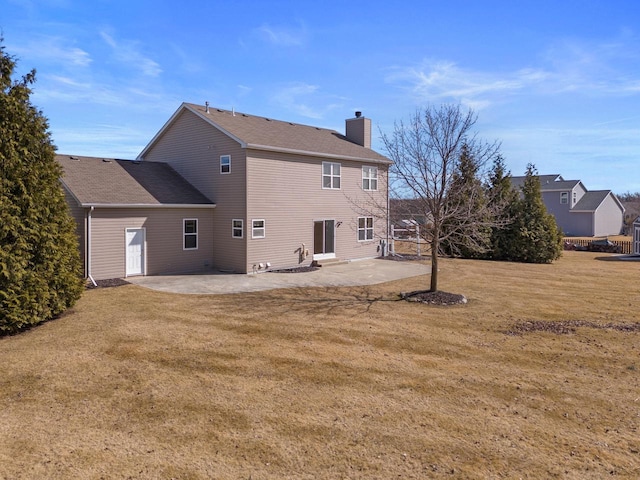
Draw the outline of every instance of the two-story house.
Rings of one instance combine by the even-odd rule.
[[[58,159],[64,168],[63,183],[78,227],[87,276],[98,279],[170,273],[186,273],[210,268],[241,273],[292,267],[330,259],[354,260],[382,255],[387,238],[388,212],[387,176],[390,160],[371,149],[371,120],[356,112],[356,117],[346,120],[346,133],[205,106],[183,103],[134,161],[108,160],[60,155]]]
[[[624,206],[611,190],[605,190],[589,191],[580,180],[564,180],[562,176],[558,174],[552,175],[540,175],[541,192],[543,201],[548,212],[554,215],[556,222],[566,236],[603,236],[620,234],[623,227],[624,213]],[[512,185],[518,189],[522,186],[526,177],[520,176],[511,178]]]

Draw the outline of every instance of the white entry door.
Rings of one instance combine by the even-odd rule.
[[[145,232],[143,228],[131,228],[126,230],[126,276],[140,275],[144,275],[144,254]]]
[[[634,246],[633,253],[636,254],[640,255],[640,225],[635,224],[637,225],[634,225]]]

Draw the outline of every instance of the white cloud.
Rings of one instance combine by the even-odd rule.
[[[327,113],[337,108],[341,108],[341,102],[344,100],[340,97],[322,92],[319,86],[300,82],[295,82],[284,86],[277,90],[270,98],[271,102],[280,108],[285,109],[303,117],[310,118],[315,120],[324,118]]]
[[[11,50],[19,57],[24,57],[39,63],[50,64],[59,64],[62,68],[83,67],[87,67],[92,63],[92,59],[89,53],[79,48],[69,45],[70,41],[58,36],[48,36],[42,35],[33,37],[26,43],[22,45],[11,45]]]
[[[289,47],[298,47],[302,46],[306,43],[307,37],[306,28],[302,26],[295,28],[276,27],[266,24],[264,24],[255,30],[259,37],[271,44],[278,46]]]
[[[471,69],[452,61],[440,60],[427,60],[415,65],[394,67],[386,78],[387,82],[409,90],[419,101],[454,101],[478,108],[486,108],[512,95],[553,95],[567,93],[595,96],[619,96],[634,95],[640,92],[640,42],[626,32],[619,38],[598,43],[575,40],[561,40],[548,47],[540,56],[540,65],[509,71],[498,71]]]
[[[442,62],[427,61],[417,66],[402,68],[395,68],[386,78],[387,83],[398,84],[409,89],[413,95],[424,101],[455,101],[476,109],[486,108],[499,98],[507,94],[513,94],[533,87],[543,82],[549,77],[549,73],[541,70],[525,69],[510,73],[495,73],[465,69],[452,62]]]
[[[146,56],[139,51],[139,43],[134,41],[127,41],[117,42],[111,35],[103,31],[99,34],[107,44],[113,49],[114,59],[132,69],[139,70],[146,76],[156,77],[163,72],[159,64]]]

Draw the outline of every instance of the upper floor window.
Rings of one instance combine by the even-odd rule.
[[[263,219],[255,219],[253,220],[252,221],[252,238],[264,238],[265,236],[265,220]]]
[[[233,219],[232,222],[232,237],[235,238],[243,238],[243,220],[241,219]]]
[[[197,225],[198,221],[197,219],[183,219],[183,249],[185,250],[198,249],[198,229]]]
[[[374,191],[378,189],[378,167],[362,166],[362,186],[363,190],[370,191]]]
[[[358,241],[373,240],[374,236],[373,217],[358,217]]]
[[[560,197],[560,203],[563,204],[568,204],[568,200],[569,192],[561,192]]]
[[[228,174],[230,173],[231,165],[231,155],[222,155],[220,158],[220,173],[223,174]]]
[[[340,189],[341,171],[341,167],[340,163],[326,162],[322,162],[322,188],[327,189]]]
[[[577,201],[577,192],[573,191],[575,192],[573,192],[572,205],[575,205]]]

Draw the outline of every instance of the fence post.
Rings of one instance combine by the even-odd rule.
[[[395,255],[395,228],[393,224],[391,224],[391,231],[390,250],[391,255]]]
[[[421,256],[421,248],[420,237],[421,239],[420,232],[420,228],[419,224],[416,223],[416,227],[417,245],[417,255],[420,256]]]

